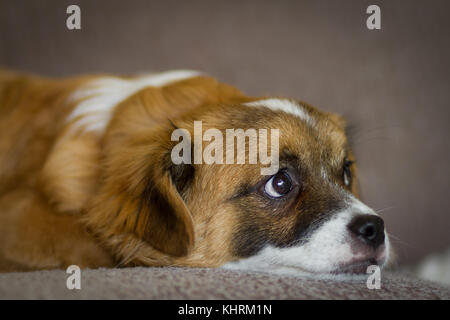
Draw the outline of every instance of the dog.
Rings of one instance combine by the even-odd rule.
[[[8,71],[0,71],[0,271],[13,271],[62,268],[75,264],[82,268],[146,266],[220,267],[230,269],[315,274],[362,274],[371,265],[383,266],[388,262],[391,248],[382,217],[359,200],[355,158],[346,134],[346,122],[340,115],[320,111],[306,103],[293,99],[274,97],[248,97],[236,88],[201,73],[187,70],[129,76],[93,75],[54,79]],[[203,130],[212,129],[224,132],[228,129],[277,129],[279,133],[279,150],[268,150],[278,155],[279,169],[271,175],[261,175],[261,163],[237,163],[231,164],[184,162],[174,163],[171,154],[178,141],[171,138],[174,131],[180,129],[193,135],[195,121],[202,121]]]

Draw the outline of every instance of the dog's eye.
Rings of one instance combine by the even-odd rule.
[[[351,166],[354,162],[347,159],[344,160],[343,171],[343,178],[344,184],[349,187],[352,181],[351,168]]]
[[[292,184],[290,176],[285,172],[279,172],[273,176],[265,183],[264,190],[265,194],[272,198],[279,198],[289,193],[292,188]]]

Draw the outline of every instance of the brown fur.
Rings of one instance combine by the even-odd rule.
[[[76,119],[68,125],[65,120],[78,101],[67,103],[69,95],[95,76],[50,80],[3,71],[0,75],[0,270],[19,270],[61,268],[74,264],[84,267],[144,265],[156,266],[177,265],[214,267],[246,255],[238,247],[247,243],[256,244],[270,242],[280,245],[288,245],[329,207],[335,191],[331,190],[313,191],[321,188],[315,164],[324,159],[330,172],[340,184],[343,157],[353,158],[345,136],[345,123],[339,116],[320,112],[309,106],[305,105],[319,122],[314,132],[299,120],[287,115],[267,110],[251,109],[240,104],[256,99],[243,96],[239,90],[208,77],[198,77],[181,81],[159,88],[151,87],[141,90],[117,106],[104,134],[73,130]],[[288,203],[273,208],[251,189],[262,182],[259,165],[174,165],[170,160],[170,151],[176,143],[169,139],[174,128],[184,128],[193,133],[193,120],[203,120],[204,129],[217,128],[224,132],[228,128],[281,128],[280,149],[291,155],[282,163],[306,174],[302,185],[310,191],[301,192]],[[356,195],[357,185],[353,183],[350,190]],[[250,229],[258,231],[251,235]]]

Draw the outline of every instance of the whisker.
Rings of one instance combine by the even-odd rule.
[[[407,247],[412,247],[412,245],[402,240],[396,236],[393,235],[387,232],[388,236],[389,236],[390,240],[394,240],[391,242],[396,242],[402,245],[409,246]]]
[[[394,206],[386,206],[388,207],[384,207],[379,209],[375,209],[375,212],[380,213],[385,213],[385,212],[390,210],[396,207]]]

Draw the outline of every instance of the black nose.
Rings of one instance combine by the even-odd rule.
[[[380,217],[373,215],[369,215],[358,215],[349,223],[348,227],[351,232],[367,244],[375,248],[379,246],[384,243],[384,237],[385,239],[384,230],[384,221]]]

